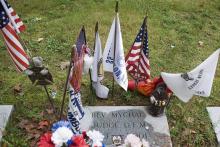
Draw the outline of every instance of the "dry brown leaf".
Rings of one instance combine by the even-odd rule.
[[[44,111],[43,111],[39,114],[42,118],[44,115]]]
[[[46,112],[49,114],[53,114],[54,113],[53,109],[46,109]]]
[[[204,42],[200,41],[199,40],[198,44],[200,47],[204,46]]]
[[[186,121],[189,123],[193,123],[194,122],[194,118],[190,117],[188,117]]]
[[[15,85],[13,89],[15,94],[23,93],[22,92],[22,85],[20,84],[16,84],[18,85]]]
[[[49,122],[46,120],[42,120],[44,121],[40,121],[37,128],[40,129],[44,129],[45,127],[49,126]]]
[[[191,135],[192,134],[196,134],[196,131],[194,130],[190,130]]]
[[[63,70],[69,67],[70,63],[69,61],[64,61],[66,62],[61,62],[60,65],[61,70]]]
[[[184,129],[183,133],[182,131],[182,136],[189,136],[190,134],[190,129],[186,128],[187,129]]]
[[[28,120],[22,119],[20,123],[18,124],[19,128],[24,129],[25,129],[25,126],[30,122]]]
[[[38,37],[37,42],[40,42],[44,40],[44,38],[39,38]]]
[[[32,132],[33,129],[37,127],[33,124],[29,124],[24,127],[27,132]]]

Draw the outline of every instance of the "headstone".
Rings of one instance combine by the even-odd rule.
[[[0,105],[0,141],[1,141],[3,133],[4,130],[6,126],[8,121],[13,109],[13,106],[11,105]]]
[[[220,107],[207,107],[207,110],[209,114],[209,116],[211,119],[212,124],[214,128],[217,138],[219,146],[220,146]]]
[[[142,139],[143,138],[150,143],[150,146],[155,147],[159,146],[164,147],[168,147],[172,146],[167,119],[165,114],[159,117],[153,117],[147,113],[147,107],[143,106],[88,106],[84,108],[86,114],[81,122],[81,126],[83,130],[92,130],[94,129],[100,131],[105,136],[104,143],[109,146],[112,145],[115,140],[120,140],[121,138],[121,143],[124,143],[124,140],[128,134],[134,134]]]

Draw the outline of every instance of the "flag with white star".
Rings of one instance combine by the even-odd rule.
[[[10,22],[17,33],[23,32],[25,30],[25,26],[19,16],[17,15],[15,11],[11,6],[6,0],[0,0],[1,4],[1,19],[4,19],[5,18]],[[3,26],[5,25],[1,26],[0,27],[5,27]]]

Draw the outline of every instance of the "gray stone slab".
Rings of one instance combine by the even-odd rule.
[[[101,132],[105,135],[104,142],[105,144],[110,145],[114,142],[112,140],[114,136],[122,138],[122,143],[127,135],[132,133],[135,134],[141,138],[145,138],[149,142],[152,147],[168,147],[172,146],[170,137],[169,128],[166,115],[163,115],[159,117],[153,117],[149,114],[148,114],[146,110],[147,106],[88,106],[84,108],[86,114],[82,121],[81,126],[83,130],[88,130],[93,129],[97,130]]]
[[[13,109],[13,106],[11,105],[0,105],[0,140],[1,142],[3,131],[4,131],[8,121]]]
[[[216,134],[219,146],[220,146],[220,107],[207,107],[207,110],[209,114],[209,116],[211,119],[212,124]]]

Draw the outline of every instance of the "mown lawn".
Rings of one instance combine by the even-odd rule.
[[[121,26],[123,35],[123,41],[126,53],[131,45],[141,24],[146,13],[148,14],[149,45],[150,51],[150,60],[152,77],[158,76],[161,71],[172,72],[183,72],[188,71],[204,60],[214,51],[220,47],[220,4],[219,0],[157,0],[120,0],[119,6]],[[99,20],[100,28],[100,34],[103,46],[103,48],[114,16],[115,0],[18,0],[8,0],[23,20],[27,27],[27,31],[21,35],[29,48],[33,56],[42,56],[54,77],[54,84],[48,88],[57,90],[57,95],[55,99],[56,107],[60,107],[64,84],[66,76],[66,70],[61,70],[59,66],[61,62],[69,60],[70,52],[71,47],[74,43],[82,25],[85,25],[89,45],[93,48],[95,22]],[[13,104],[15,108],[12,116],[6,130],[3,142],[10,146],[22,147],[29,146],[37,136],[31,139],[30,134],[20,127],[19,123],[26,120],[30,123],[36,124],[43,120],[54,121],[54,117],[50,115],[43,115],[42,112],[50,107],[43,89],[43,88],[33,86],[26,76],[16,72],[2,41],[1,40],[0,45],[0,104]],[[170,128],[173,146],[217,146],[217,142],[208,114],[206,110],[206,106],[220,106],[220,64],[219,64],[214,82],[211,96],[209,98],[195,97],[188,103],[183,103],[177,98],[173,96],[170,106],[166,111]],[[118,86],[116,86],[115,93],[115,98],[110,98],[107,100],[96,100],[94,105],[148,105],[148,98],[141,96],[137,93],[125,92]],[[89,89],[89,76],[84,76],[82,84],[82,99],[84,105],[88,105],[91,98],[91,93]],[[12,91],[16,84],[21,84],[23,89],[23,94],[18,95]],[[112,79],[110,75],[106,77],[105,84],[111,89]],[[202,46],[197,45],[199,41],[205,42]],[[38,38],[44,38],[41,42],[37,42]]]

